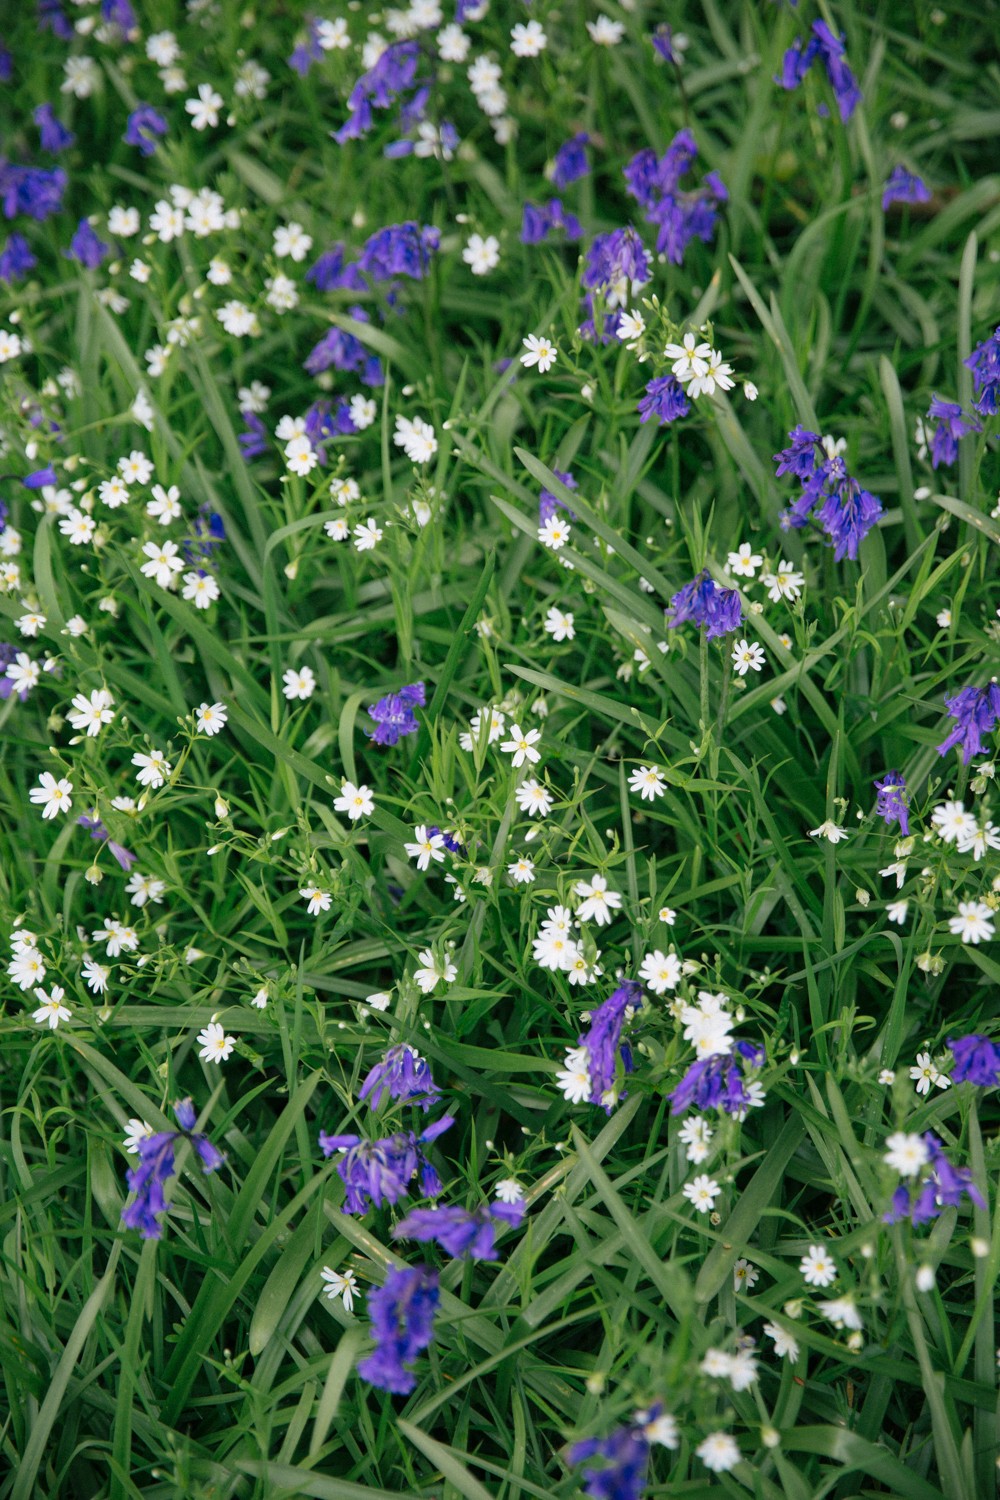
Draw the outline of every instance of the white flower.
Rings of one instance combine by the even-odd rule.
[[[487,743],[492,744],[506,731],[506,717],[499,709],[486,707],[472,715],[468,731],[460,734],[459,741],[461,748],[470,753],[479,742],[482,727],[488,715],[489,723]]]
[[[462,258],[475,276],[484,276],[496,268],[500,261],[499,242],[496,236],[490,235],[485,237],[475,232],[469,238],[462,254]]]
[[[127,502],[129,498],[128,481],[120,475],[116,475],[98,484],[98,498],[111,509],[115,509]]]
[[[30,611],[16,620],[16,627],[22,635],[29,638],[37,637],[39,630],[44,628],[47,621],[45,615],[32,611]]]
[[[537,534],[538,540],[552,551],[559,551],[569,539],[571,527],[557,512],[550,516],[538,527]]]
[[[246,387],[240,387],[238,391],[238,404],[241,411],[249,411],[254,414],[259,414],[266,410],[267,404],[272,394],[271,389],[260,381],[255,379]]]
[[[223,304],[216,312],[216,317],[227,333],[235,337],[255,336],[261,331],[257,314],[239,299],[231,299]]]
[[[750,543],[742,543],[737,550],[728,554],[727,559],[727,565],[732,572],[739,576],[753,579],[763,560],[761,555],[754,553]]]
[[[316,679],[311,667],[305,666],[298,670],[289,667],[283,674],[283,694],[289,701],[300,700],[304,701],[311,697],[316,687]]]
[[[67,716],[72,727],[79,731],[86,730],[88,737],[96,737],[104,725],[111,723],[115,716],[114,701],[111,693],[105,687],[91,692],[89,698],[83,694],[77,694],[72,700],[71,710]]]
[[[108,957],[117,957],[123,952],[134,952],[138,946],[138,935],[133,927],[120,923],[116,919],[104,918],[101,928],[91,933],[93,942],[103,941],[106,947]]]
[[[515,790],[515,799],[521,811],[531,816],[547,817],[553,805],[553,797],[546,787],[533,778],[529,778],[521,783]]]
[[[534,747],[541,738],[541,731],[533,728],[524,733],[518,724],[512,724],[509,732],[511,738],[500,745],[501,752],[512,755],[512,764],[515,769],[520,768],[526,761],[532,764],[539,763],[541,755]]]
[[[160,32],[152,33],[147,37],[145,49],[147,58],[158,66],[163,67],[171,67],[181,56],[180,48],[173,33],[167,30]]]
[[[676,988],[680,981],[682,974],[681,962],[675,952],[665,954],[657,948],[644,956],[637,976],[654,994],[659,995]]]
[[[525,1195],[523,1186],[514,1179],[503,1179],[494,1186],[494,1195],[500,1202],[511,1204],[522,1201]]]
[[[87,954],[83,960],[81,975],[89,990],[96,994],[105,992],[111,971],[107,966],[100,964]]]
[[[426,825],[417,825],[414,830],[414,842],[404,844],[405,853],[417,862],[418,870],[426,871],[432,862],[444,862],[446,851],[443,834],[439,832],[429,833]]]
[[[228,712],[226,707],[223,703],[215,702],[211,704],[202,702],[195,711],[195,726],[198,733],[212,737],[221,732],[228,720]]]
[[[886,904],[886,914],[889,921],[901,926],[905,923],[908,911],[909,902],[905,899]]]
[[[335,50],[347,50],[350,46],[350,38],[346,20],[342,17],[338,17],[332,20],[320,19],[315,26],[315,37],[319,45],[324,51]]]
[[[983,902],[973,901],[959,902],[957,915],[949,920],[949,929],[952,934],[958,936],[963,943],[978,944],[993,937],[995,929],[992,919],[992,909]]]
[[[807,1285],[825,1288],[835,1281],[838,1273],[833,1259],[819,1246],[810,1246],[808,1252],[800,1259],[799,1270]]]
[[[206,609],[220,597],[220,588],[217,580],[212,573],[201,571],[190,571],[183,576],[181,593],[184,600],[195,603],[196,608]]]
[[[13,690],[27,695],[39,683],[41,676],[41,667],[39,663],[31,659],[27,652],[17,652],[13,662],[6,668],[6,679],[12,686]]]
[[[757,672],[761,671],[765,658],[765,654],[762,647],[757,642],[749,642],[744,639],[734,644],[731,656],[734,671],[741,677],[745,677],[750,670]]]
[[[84,545],[90,542],[96,530],[96,523],[91,515],[72,507],[59,521],[59,532],[68,538],[71,545]]]
[[[534,863],[524,856],[522,856],[507,866],[507,873],[513,884],[524,884],[531,883],[535,877],[535,870]]]
[[[421,966],[414,971],[414,978],[423,994],[431,993],[439,982],[452,983],[457,976],[458,971],[448,952],[439,957],[428,947],[418,954],[418,962]]]
[[[886,1139],[887,1150],[883,1157],[884,1163],[905,1177],[914,1177],[929,1160],[929,1151],[921,1135],[895,1132]]]
[[[833,844],[840,842],[848,837],[847,831],[841,826],[836,824],[832,819],[828,819],[816,828],[808,831],[810,837],[823,837]]]
[[[710,1148],[714,1133],[704,1117],[694,1115],[688,1117],[678,1133],[678,1138],[685,1146],[685,1158],[693,1164],[700,1164],[706,1160],[711,1153]]]
[[[161,904],[166,888],[165,882],[159,879],[144,875],[137,871],[132,873],[125,887],[126,893],[130,895],[132,905],[138,908],[142,908],[149,902],[156,904]]]
[[[142,564],[140,568],[141,573],[165,589],[169,589],[174,585],[177,574],[183,570],[185,564],[177,546],[174,542],[168,540],[160,544],[153,542],[145,543],[142,550],[148,561]]]
[[[589,1070],[589,1053],[586,1047],[567,1049],[564,1066],[556,1072],[556,1082],[563,1095],[570,1103],[579,1104],[589,1100],[592,1092],[592,1085]]]
[[[763,1325],[763,1332],[774,1341],[776,1354],[780,1357],[787,1358],[794,1363],[799,1359],[799,1346],[796,1340],[778,1325],[768,1322]]]
[[[185,103],[185,109],[191,116],[191,124],[194,129],[201,131],[209,127],[214,128],[218,125],[218,112],[222,107],[224,102],[222,96],[215,92],[209,83],[199,85],[197,98],[188,99]]]
[[[546,373],[556,361],[558,354],[557,346],[544,336],[529,335],[522,340],[525,351],[520,357],[521,363],[526,367],[537,366],[540,373]]]
[[[658,1444],[673,1450],[679,1446],[679,1430],[677,1420],[670,1413],[662,1412],[650,1422],[649,1413],[644,1411],[635,1413],[635,1422],[642,1425],[642,1436],[648,1444]]]
[[[332,902],[332,895],[315,884],[311,884],[299,890],[300,897],[306,901],[308,914],[314,916],[330,909]]]
[[[358,1289],[357,1280],[354,1272],[349,1270],[343,1273],[336,1272],[325,1266],[321,1269],[321,1276],[325,1284],[324,1295],[331,1301],[342,1300],[345,1311],[349,1313],[353,1312],[354,1298]]]
[[[918,1094],[927,1096],[932,1086],[936,1086],[942,1089],[950,1087],[951,1080],[949,1076],[939,1070],[933,1061],[929,1052],[917,1053],[915,1065],[910,1068],[909,1077],[915,1083]]]
[[[46,820],[54,819],[59,813],[66,813],[71,811],[73,783],[64,777],[58,780],[48,771],[40,774],[38,786],[30,789],[29,798],[32,803],[42,806],[42,817]]]
[[[374,549],[383,537],[383,530],[372,517],[368,517],[365,522],[356,526],[353,533],[355,549],[361,552]]]
[[[944,842],[949,843],[973,839],[977,830],[977,823],[974,815],[965,811],[963,801],[949,800],[934,807],[931,816],[932,824]]]
[[[652,801],[665,795],[666,781],[662,773],[658,767],[641,765],[630,773],[628,783],[630,791],[640,794],[642,799]]]
[[[445,62],[463,63],[467,57],[471,44],[470,39],[456,23],[449,23],[436,35],[436,41],[440,58]]]
[[[620,894],[607,888],[607,878],[596,873],[590,882],[577,881],[574,886],[574,893],[584,898],[576,910],[576,916],[580,921],[594,920],[600,925],[608,925],[612,920],[612,911],[621,908],[622,898]]]
[[[707,1213],[713,1208],[715,1200],[722,1190],[718,1182],[706,1174],[701,1174],[684,1186],[683,1194],[697,1211]]]
[[[166,525],[181,516],[180,491],[175,484],[166,489],[159,483],[152,487],[151,493],[153,497],[151,501],[147,502],[146,512],[150,519],[157,520],[162,525]]]
[[[547,37],[540,23],[536,19],[525,23],[519,23],[511,29],[511,50],[517,57],[533,57],[538,55],[547,47]]]
[[[646,325],[640,312],[633,310],[622,310],[616,331],[616,337],[625,344],[629,350],[635,350],[642,338]]]
[[[684,384],[706,373],[708,368],[707,361],[712,352],[709,344],[699,341],[693,332],[685,334],[680,344],[670,343],[665,347],[664,357],[673,361],[672,372],[676,379]]]
[[[357,785],[345,779],[342,784],[340,795],[334,801],[335,811],[344,812],[352,822],[369,815],[374,811],[374,798],[368,785]]]
[[[703,394],[712,396],[716,390],[727,391],[733,388],[734,383],[731,378],[732,366],[723,361],[720,351],[712,349],[705,362],[706,366],[705,372],[693,376],[686,388],[688,394],[693,398],[697,398]]]
[[[140,785],[147,786],[157,789],[163,785],[171,773],[171,766],[161,751],[155,750],[148,755],[137,751],[132,757],[132,764],[138,768],[136,778]]]
[[[145,1121],[132,1117],[126,1123],[123,1145],[125,1150],[128,1154],[137,1155],[140,1142],[154,1134],[153,1128]]]
[[[352,397],[349,404],[349,409],[351,420],[358,431],[363,431],[372,426],[377,416],[377,406],[374,398],[367,397],[359,393]]]
[[[18,947],[14,953],[7,969],[8,977],[22,989],[26,990],[40,984],[45,978],[46,968],[42,954],[33,944],[26,941],[23,945]]]
[[[41,988],[35,988],[35,998],[40,1002],[39,1007],[33,1013],[33,1020],[40,1025],[46,1024],[54,1031],[60,1022],[71,1019],[71,1011],[63,1004],[64,990],[58,986],[53,986],[50,995]]]
[[[294,262],[302,262],[312,247],[313,241],[298,222],[292,222],[286,225],[280,225],[274,230],[273,237],[274,254],[278,258],[290,257]]]
[[[211,1022],[197,1035],[197,1043],[201,1049],[199,1055],[202,1060],[219,1064],[228,1059],[236,1043],[236,1039],[232,1036],[226,1035],[223,1026],[216,1022]]]
[[[759,1278],[759,1272],[746,1258],[742,1257],[735,1262],[733,1269],[734,1277],[734,1289],[737,1294],[752,1289]]]
[[[566,613],[553,606],[548,610],[543,627],[554,639],[558,643],[575,638],[574,617],[572,613]]]
[[[587,30],[593,43],[600,46],[611,47],[619,44],[624,34],[624,27],[623,23],[616,21],[601,13],[595,21],[586,22]]]
[[[756,400],[759,394],[758,389],[754,383],[750,381],[745,381],[743,385],[743,393],[746,399],[752,402]]]
[[[783,598],[793,600],[799,597],[804,580],[803,575],[795,571],[791,562],[783,560],[778,563],[777,571],[764,573],[761,580],[764,586],[768,589],[769,597],[774,603]]]
[[[839,1329],[845,1327],[852,1331],[861,1331],[863,1327],[863,1320],[850,1294],[832,1301],[817,1303],[817,1309]],[[915,1139],[922,1141],[920,1137],[909,1137]]]
[[[438,443],[433,427],[419,416],[409,419],[398,415],[395,420],[394,442],[403,448],[410,460],[417,465],[427,463],[438,452]]]
[[[153,473],[153,465],[146,455],[139,450],[133,450],[127,457],[123,457],[118,460],[118,471],[126,485],[135,484],[144,485],[148,483]]]

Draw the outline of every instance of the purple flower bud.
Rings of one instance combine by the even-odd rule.
[[[667,624],[672,629],[691,620],[705,630],[708,640],[738,630],[742,622],[742,606],[738,590],[725,590],[711,578],[707,571],[704,571],[672,597],[667,610]]]
[[[52,105],[44,102],[33,111],[33,120],[39,129],[42,149],[54,153],[58,153],[73,145],[76,138],[55,116]]]
[[[665,425],[688,415],[690,411],[690,403],[682,387],[672,374],[650,380],[645,387],[646,395],[640,399],[637,409],[642,423],[646,422],[656,417],[659,425]]]
[[[573,182],[587,175],[590,169],[586,149],[589,138],[587,132],[579,132],[563,144],[557,151],[553,161],[551,180],[556,189],[562,190]]]
[[[26,214],[39,222],[60,211],[68,179],[62,167],[48,170],[27,166],[17,166],[0,161],[0,197],[5,217],[11,219],[20,214]]]
[[[967,1082],[982,1088],[1000,1087],[1000,1046],[986,1037],[978,1034],[971,1034],[964,1037],[947,1039],[947,1044],[955,1061],[951,1071],[952,1081],[957,1084]]]
[[[961,744],[964,765],[983,752],[982,735],[992,733],[1000,716],[1000,686],[994,681],[984,688],[966,687],[953,697],[945,700],[949,713],[956,721],[955,727],[938,748],[939,755],[943,755],[956,745]]]
[[[988,339],[978,345],[964,363],[972,371],[976,398],[973,404],[980,415],[997,415],[997,395],[1000,388],[1000,326]]]
[[[765,1055],[763,1049],[744,1042],[736,1042],[730,1053],[699,1059],[689,1066],[677,1087],[668,1096],[672,1115],[679,1115],[692,1106],[698,1110],[719,1109],[738,1118],[743,1118],[753,1102],[745,1081],[745,1073],[738,1060],[755,1067],[763,1065]]]
[[[318,1141],[325,1157],[338,1153],[337,1172],[343,1182],[346,1194],[343,1211],[347,1213],[365,1213],[369,1206],[380,1207],[385,1203],[394,1204],[407,1195],[412,1181],[419,1171],[424,1195],[434,1197],[440,1190],[440,1183],[422,1148],[451,1126],[454,1118],[445,1116],[417,1135],[413,1132],[400,1132],[392,1136],[373,1141],[356,1135],[331,1136],[321,1133]]]
[[[394,1394],[408,1394],[416,1387],[416,1377],[407,1368],[430,1343],[433,1336],[433,1322],[439,1299],[437,1272],[425,1266],[390,1270],[382,1288],[373,1290],[367,1297],[375,1350],[358,1364],[358,1373],[376,1387]]]
[[[167,134],[168,127],[166,119],[149,104],[141,103],[128,117],[126,130],[123,139],[127,144],[137,147],[144,157],[152,156],[156,150],[157,138]]]
[[[15,232],[9,236],[0,255],[0,282],[10,285],[30,272],[37,264],[37,260],[23,236]]]
[[[934,393],[927,414],[927,421],[934,421],[935,425],[930,442],[933,468],[954,463],[958,456],[958,442],[965,434],[982,432],[982,424],[964,414],[960,403],[947,402]]]
[[[408,1238],[423,1242],[436,1242],[452,1258],[467,1256],[473,1261],[496,1260],[495,1234],[499,1225],[520,1227],[526,1209],[522,1203],[508,1204],[497,1203],[469,1211],[457,1206],[447,1206],[412,1210],[394,1229],[393,1238]]]
[[[377,727],[370,737],[377,745],[395,746],[401,737],[417,732],[419,725],[413,710],[425,705],[425,691],[423,681],[402,687],[397,692],[388,694],[369,707],[368,712]]]
[[[359,1092],[359,1100],[367,1100],[372,1111],[378,1109],[385,1093],[392,1099],[418,1104],[426,1112],[440,1097],[440,1091],[432,1077],[429,1064],[416,1050],[407,1044],[402,1044],[389,1049],[382,1060],[370,1070]]]
[[[887,825],[897,821],[904,837],[909,835],[909,829],[905,778],[899,771],[888,771],[881,782],[876,781],[875,786],[877,793],[876,815],[884,819]]]
[[[257,414],[249,410],[243,410],[240,414],[247,430],[237,434],[237,440],[244,459],[248,462],[264,454],[268,446],[268,434],[266,426]]]
[[[86,219],[81,219],[70,243],[70,248],[63,253],[68,258],[75,259],[83,266],[89,269],[95,269],[111,254],[110,246],[100,240]]]
[[[144,1239],[159,1239],[162,1235],[162,1226],[157,1217],[167,1209],[163,1188],[175,1172],[174,1145],[180,1138],[189,1140],[202,1161],[205,1172],[217,1171],[223,1164],[224,1157],[204,1134],[194,1134],[196,1118],[192,1100],[186,1099],[175,1104],[174,1109],[181,1130],[155,1133],[138,1141],[139,1166],[129,1171],[127,1177],[128,1190],[135,1195],[135,1199],[122,1210],[122,1221],[126,1227],[138,1229]]]
[[[592,1013],[588,1029],[578,1036],[578,1045],[586,1050],[591,1086],[590,1104],[601,1104],[605,1094],[613,1089],[626,1011],[638,1009],[643,1003],[643,992],[640,984],[632,980],[626,980]],[[621,1052],[626,1071],[631,1071],[631,1055],[622,1047]],[[610,1114],[610,1107],[605,1105],[606,1110]]]
[[[930,201],[932,194],[920,177],[910,173],[902,165],[897,165],[890,174],[885,185],[882,198],[882,207],[884,212],[893,202],[914,203],[924,203]]]

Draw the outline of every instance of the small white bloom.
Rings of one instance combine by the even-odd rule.
[[[346,779],[342,784],[341,793],[334,801],[335,810],[346,813],[349,819],[353,822],[364,816],[369,816],[374,810],[374,798],[368,785],[356,785]]]
[[[558,354],[557,346],[550,340],[543,336],[532,335],[525,337],[522,341],[525,351],[520,357],[521,363],[527,368],[537,366],[540,373],[546,373],[556,361]]]
[[[213,1021],[197,1035],[197,1043],[201,1049],[199,1055],[202,1060],[219,1064],[229,1058],[236,1043],[236,1039],[226,1034],[222,1025]]]

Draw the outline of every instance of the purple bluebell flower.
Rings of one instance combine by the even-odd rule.
[[[175,1172],[174,1146],[178,1140],[188,1139],[201,1161],[206,1174],[217,1170],[224,1164],[224,1156],[205,1135],[194,1131],[196,1117],[192,1101],[187,1099],[174,1104],[174,1112],[181,1130],[155,1133],[138,1141],[139,1166],[127,1172],[128,1190],[136,1195],[134,1201],[122,1210],[122,1222],[129,1228],[138,1229],[144,1239],[160,1239],[163,1227],[157,1217],[167,1209],[163,1188]]]
[[[101,17],[105,22],[118,26],[127,38],[138,29],[137,17],[129,0],[101,0]]]
[[[89,814],[81,814],[76,821],[78,826],[84,827],[89,833],[91,839],[97,841],[107,841],[108,849],[121,868],[127,873],[139,857],[110,838],[108,831],[101,820],[97,816],[95,809]]]
[[[602,1104],[604,1095],[613,1089],[619,1054],[627,1072],[632,1072],[631,1052],[627,1045],[622,1045],[621,1038],[627,1011],[639,1008],[643,1002],[642,986],[634,980],[626,980],[592,1012],[587,1030],[578,1036],[578,1045],[586,1050],[591,1089],[590,1104]],[[610,1107],[605,1105],[606,1110],[610,1114]]]
[[[317,17],[306,17],[307,34],[306,41],[296,46],[288,60],[290,66],[303,78],[307,75],[313,63],[322,61],[325,53],[320,41],[320,32]]]
[[[358,260],[359,269],[377,283],[399,275],[421,280],[429,268],[431,257],[440,247],[440,231],[432,226],[422,226],[412,220],[380,229],[366,241]]]
[[[690,403],[682,387],[672,374],[651,379],[645,387],[645,394],[639,401],[637,409],[641,422],[645,423],[655,417],[659,425],[665,425],[688,415],[690,411]]]
[[[366,285],[365,280],[356,263],[345,260],[345,246],[341,241],[319,256],[306,273],[305,279],[315,285],[318,291],[323,292],[342,289],[364,290]]]
[[[401,687],[397,692],[388,694],[369,707],[368,712],[377,727],[370,737],[375,744],[395,746],[401,737],[417,732],[419,725],[413,709],[425,706],[425,688],[423,681]]]
[[[920,177],[907,171],[903,166],[897,165],[890,174],[885,185],[882,198],[882,207],[884,212],[893,202],[912,203],[924,203],[930,201],[932,194]]]
[[[985,1200],[973,1181],[971,1169],[955,1167],[945,1154],[942,1142],[932,1132],[924,1132],[923,1139],[929,1154],[929,1161],[912,1187],[901,1184],[894,1192],[890,1208],[883,1216],[883,1222],[893,1224],[907,1217],[916,1228],[937,1217],[943,1207],[958,1207],[964,1195],[978,1208],[986,1208]]]
[[[268,431],[260,416],[248,409],[240,412],[246,430],[237,434],[237,440],[244,460],[249,462],[265,453],[268,447]]]
[[[540,206],[526,200],[523,210],[520,238],[525,245],[543,243],[555,229],[562,229],[567,240],[573,242],[582,238],[583,231],[579,220],[574,214],[565,210],[559,199],[553,199],[548,203]]]
[[[404,1043],[388,1049],[382,1060],[370,1070],[359,1091],[359,1100],[366,1100],[372,1110],[377,1110],[386,1094],[392,1099],[419,1105],[426,1112],[440,1097],[440,1090],[434,1081],[428,1062],[411,1046]]]
[[[1000,685],[994,680],[984,688],[966,687],[953,697],[944,699],[950,715],[957,721],[955,727],[938,748],[939,755],[943,755],[956,745],[961,745],[964,765],[968,765],[973,758],[983,752],[982,735],[992,733],[1000,716]]]
[[[621,302],[631,283],[643,284],[649,279],[650,259],[637,232],[630,226],[596,236],[588,249],[581,280],[587,290],[584,300],[585,322],[580,331],[584,337],[595,338],[593,293],[598,292],[610,300]],[[613,337],[618,320],[618,312],[613,312],[605,321],[600,337],[603,343]]]
[[[472,1212],[453,1205],[411,1210],[393,1231],[393,1238],[408,1238],[423,1242],[436,1242],[452,1258],[466,1256],[475,1261],[491,1261],[497,1259],[495,1236],[499,1226],[519,1227],[524,1217],[525,1205],[519,1202],[514,1204],[497,1203],[481,1206]]]
[[[433,1336],[433,1322],[439,1299],[437,1272],[425,1266],[389,1270],[383,1287],[369,1292],[368,1305],[375,1350],[358,1364],[358,1373],[376,1387],[393,1394],[407,1395],[416,1387],[416,1377],[407,1367],[430,1343]]]
[[[332,367],[345,371],[357,371],[362,369],[369,353],[356,336],[338,327],[334,326],[319,340],[305,360],[303,366],[307,373],[315,376]],[[355,309],[351,309],[351,315],[355,316]],[[366,313],[363,320],[367,320]]]
[[[54,36],[63,41],[72,41],[74,37],[74,28],[64,11],[60,0],[37,0],[38,24],[40,32],[50,28]]]
[[[191,565],[196,565],[202,573],[206,563],[214,570],[217,566],[216,553],[226,540],[225,526],[222,518],[207,502],[200,506],[192,522],[192,531],[181,543],[185,559]]]
[[[558,507],[562,503],[553,492],[546,489],[541,489],[539,497],[539,524],[543,525],[557,513]],[[578,488],[576,479],[570,471],[561,471],[553,469],[555,475],[570,491]],[[575,513],[568,511],[569,519],[576,519]]]
[[[43,468],[32,472],[23,478],[22,483],[25,488],[34,491],[58,484],[58,477],[53,466],[49,464]]]
[[[974,407],[982,415],[997,415],[997,396],[1000,389],[1000,327],[987,339],[980,343],[964,363],[972,371],[975,393]]]
[[[908,808],[905,778],[900,772],[892,770],[886,773],[882,780],[874,782],[877,793],[876,815],[884,819],[888,826],[897,821],[904,837],[909,836]]]
[[[428,836],[440,835],[443,839],[444,847],[452,853],[465,857],[467,853],[466,847],[450,832],[436,825],[427,825]]]
[[[414,86],[420,55],[419,45],[412,40],[394,42],[386,47],[372,67],[357,80],[348,99],[348,118],[338,131],[332,133],[332,138],[340,145],[351,139],[358,139],[369,132],[374,123],[373,109],[388,109],[399,95]]]
[[[61,210],[63,197],[68,181],[67,174],[62,168],[46,169],[29,166],[19,166],[0,161],[0,192],[5,218],[12,219],[22,213],[41,222]]]
[[[656,1403],[647,1411],[636,1413],[632,1422],[616,1429],[608,1437],[585,1439],[573,1445],[567,1455],[570,1464],[586,1464],[583,1473],[583,1490],[593,1500],[639,1500],[645,1488],[653,1433],[658,1420],[663,1414],[663,1403]]]
[[[54,153],[58,153],[73,145],[76,138],[55,116],[52,105],[46,102],[36,107],[33,113],[33,119],[39,130],[42,149]]]
[[[823,20],[816,20],[812,27],[812,38],[804,46],[801,38],[797,38],[784,57],[781,75],[774,80],[787,90],[793,90],[801,84],[816,58],[821,60],[834,93],[842,122],[847,122],[862,99],[856,80],[846,60],[844,37],[834,34]],[[827,113],[825,106],[820,106],[820,113]]]
[[[563,190],[573,182],[587,175],[590,170],[586,149],[589,139],[587,132],[578,132],[559,148],[553,160],[551,178],[553,184],[558,190]]]
[[[968,434],[982,432],[982,424],[964,413],[960,404],[946,401],[933,393],[925,424],[932,421],[936,423],[930,439],[932,468],[955,463],[958,456],[958,440]]]
[[[790,446],[774,455],[777,477],[790,472],[803,484],[803,494],[780,516],[783,529],[805,527],[811,519],[817,520],[834,548],[835,560],[856,559],[859,545],[882,513],[881,500],[862,488],[848,473],[841,455],[828,453],[818,435],[798,425],[789,434]]]
[[[9,50],[0,42],[0,83],[6,83],[10,81],[13,75],[13,56]]]
[[[760,1067],[766,1058],[763,1048],[744,1042],[735,1042],[730,1052],[696,1060],[689,1066],[677,1087],[667,1097],[671,1106],[671,1115],[680,1115],[691,1106],[699,1110],[718,1109],[741,1119],[752,1105],[753,1100],[746,1083],[745,1067]]]
[[[1000,1046],[983,1035],[971,1034],[963,1037],[946,1039],[954,1060],[951,1077],[954,1084],[968,1082],[977,1087],[986,1088],[1000,1087]]]
[[[68,258],[74,259],[87,269],[96,269],[111,252],[110,246],[100,239],[86,219],[81,219],[77,229],[70,242],[70,248],[63,253]]]
[[[344,1213],[366,1213],[369,1206],[381,1207],[385,1203],[394,1204],[407,1195],[414,1177],[419,1170],[422,1196],[435,1198],[442,1190],[438,1175],[422,1149],[453,1124],[453,1117],[444,1116],[419,1134],[404,1132],[373,1141],[355,1134],[333,1135],[319,1134],[319,1144],[325,1158],[338,1153],[337,1171],[346,1190]]]
[[[671,598],[666,614],[668,627],[674,628],[691,620],[706,631],[706,638],[712,639],[739,629],[742,622],[742,606],[738,590],[725,590],[704,570]]]
[[[657,55],[667,62],[676,65],[680,65],[682,57],[674,41],[673,29],[668,23],[660,23],[650,37],[653,48]]]
[[[126,131],[123,138],[126,144],[137,147],[145,158],[154,155],[158,138],[167,134],[168,126],[166,119],[152,106],[146,103],[141,103],[128,115]]]
[[[631,159],[624,169],[626,189],[645,210],[647,221],[658,228],[656,250],[675,264],[681,265],[688,245],[696,237],[708,243],[714,233],[719,208],[728,200],[728,192],[716,173],[707,173],[700,187],[690,190],[680,190],[680,179],[690,170],[697,155],[697,146],[690,130],[680,130],[660,159],[650,148],[644,148]]]
[[[30,272],[37,264],[37,260],[23,236],[15,232],[8,237],[0,254],[0,282],[10,285]]]

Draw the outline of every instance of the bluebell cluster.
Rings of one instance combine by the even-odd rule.
[[[207,1174],[217,1170],[224,1164],[224,1156],[204,1134],[195,1132],[196,1115],[191,1098],[174,1104],[174,1114],[181,1129],[150,1134],[136,1142],[140,1165],[127,1173],[127,1185],[134,1198],[122,1211],[122,1223],[128,1228],[137,1229],[145,1239],[158,1239],[163,1235],[159,1216],[167,1210],[163,1188],[175,1173],[175,1145],[180,1140],[187,1140],[198,1155]]]

